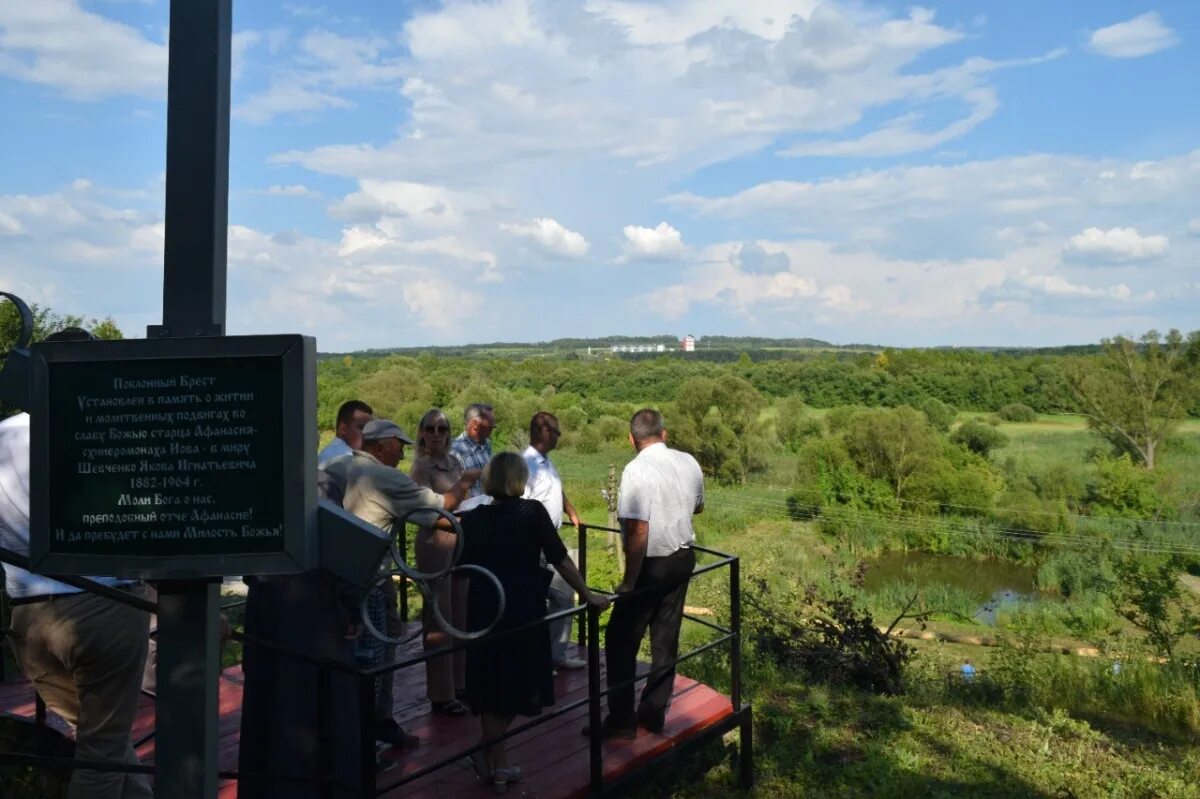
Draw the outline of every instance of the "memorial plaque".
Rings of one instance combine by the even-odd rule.
[[[315,344],[303,336],[258,336],[109,342],[76,342],[39,345],[33,351],[34,374],[31,535],[31,557],[40,572],[69,574],[105,574],[166,578],[295,572],[315,566]]]

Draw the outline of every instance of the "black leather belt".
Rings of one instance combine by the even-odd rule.
[[[75,592],[48,594],[25,597],[13,597],[8,599],[8,604],[12,607],[42,603],[54,599],[78,596],[87,593],[86,591],[79,591]],[[127,589],[138,586],[139,582],[119,584],[113,587],[121,589]]]

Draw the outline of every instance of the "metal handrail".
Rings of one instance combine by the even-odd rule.
[[[640,675],[613,685],[600,686],[600,655],[599,622],[602,611],[581,604],[571,608],[554,612],[516,628],[495,633],[482,640],[490,642],[517,635],[566,617],[579,615],[587,638],[588,674],[588,696],[542,714],[505,732],[498,740],[506,740],[587,705],[589,709],[590,742],[590,790],[597,793],[604,789],[601,724],[601,700],[611,693],[646,679],[646,675]],[[694,569],[686,581],[726,566],[730,567],[731,627],[727,628],[684,614],[689,618],[723,634],[680,655],[667,665],[672,668],[729,642],[731,649],[731,703],[735,711],[741,708],[740,611],[739,557],[707,547],[693,544],[693,550],[720,558],[716,562]],[[493,741],[458,751],[371,792],[365,788],[373,780],[374,761],[372,756],[369,767],[364,754],[364,795],[379,796],[459,761],[465,756],[481,751]],[[403,661],[362,670],[362,676],[386,674],[478,645],[481,640],[472,640],[426,652]],[[589,532],[621,532],[604,526],[581,524],[579,528],[579,569],[586,582],[586,537]],[[622,602],[662,590],[657,585],[615,595],[614,601]],[[373,700],[373,694],[364,688],[359,693],[365,711]],[[366,779],[368,770],[373,775],[371,780]]]
[[[617,684],[600,686],[600,611],[582,604],[546,615],[514,629],[490,633],[486,638],[466,640],[397,662],[369,668],[360,668],[333,660],[319,658],[240,632],[233,632],[233,639],[250,646],[256,646],[317,666],[318,676],[320,742],[317,755],[321,763],[318,776],[243,774],[233,771],[220,771],[220,779],[272,780],[316,782],[332,788],[331,738],[328,683],[333,672],[351,675],[358,679],[362,730],[362,791],[365,796],[376,796],[418,779],[484,749],[488,744],[477,744],[420,769],[379,789],[376,785],[374,742],[369,730],[375,679],[408,667],[479,645],[481,641],[493,642],[524,633],[557,620],[579,616],[580,639],[587,641],[588,673],[588,695],[510,729],[500,738],[506,740],[587,705],[592,732],[590,736],[590,788],[597,793],[603,790],[604,779],[600,728],[602,698],[647,678],[643,674]],[[672,668],[725,644],[730,644],[731,696],[734,711],[741,708],[741,669],[739,557],[695,544],[693,550],[715,557],[719,560],[694,569],[686,581],[727,566],[730,571],[730,627],[726,627],[685,613],[684,617],[718,633],[718,637],[677,656],[668,666]],[[0,753],[0,761],[36,765],[80,766],[132,773],[153,773],[153,766],[134,766],[122,763],[93,763],[61,758]],[[157,606],[129,593],[82,578],[67,578],[60,581],[153,612]],[[578,569],[587,581],[587,536],[589,532],[621,532],[608,526],[579,524]],[[29,560],[10,550],[0,549],[0,561],[26,568]],[[626,602],[662,589],[648,587],[614,596],[615,602]],[[242,599],[228,604],[230,608],[245,603]]]

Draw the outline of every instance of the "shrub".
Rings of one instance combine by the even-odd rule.
[[[925,415],[930,424],[939,431],[944,433],[948,431],[955,419],[957,412],[954,407],[935,398],[927,397],[914,403],[914,407]]]
[[[1095,481],[1088,487],[1087,500],[1094,515],[1122,518],[1153,519],[1169,514],[1170,509],[1155,490],[1154,475],[1137,465],[1127,452],[1117,457],[1101,455],[1094,460],[1096,472]]]
[[[983,457],[987,457],[992,450],[1006,445],[1008,441],[1007,437],[1003,433],[991,426],[971,419],[963,424],[951,434],[950,440]]]
[[[1036,421],[1037,415],[1033,408],[1023,403],[1014,403],[1003,406],[996,414],[1002,419],[1009,422],[1022,422],[1026,423]]]

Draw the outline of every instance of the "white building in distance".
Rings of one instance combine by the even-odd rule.
[[[683,352],[695,352],[695,340],[692,335],[688,334],[681,340],[681,348]]]

